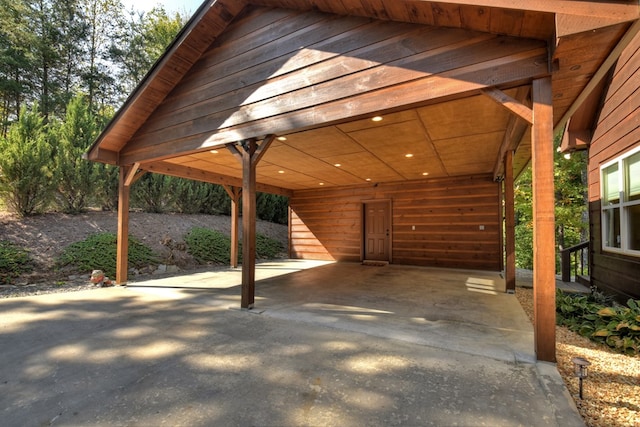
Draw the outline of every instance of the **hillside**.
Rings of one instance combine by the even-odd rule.
[[[35,271],[21,281],[34,282],[51,279],[64,279],[64,273],[54,271],[55,259],[68,244],[84,239],[91,234],[102,232],[117,232],[117,212],[92,211],[79,215],[70,215],[59,213],[50,213],[21,219],[7,213],[0,213],[0,239],[8,240],[29,250],[35,263]],[[138,212],[130,212],[130,234],[153,249],[167,265],[177,265],[182,271],[200,267],[184,249],[184,236],[192,227],[203,227],[213,229],[230,235],[230,216],[175,214],[158,214]],[[258,232],[282,242],[283,246],[287,248],[287,226],[258,220],[257,227]]]

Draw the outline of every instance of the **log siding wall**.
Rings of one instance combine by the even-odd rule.
[[[492,180],[491,176],[469,176],[463,177],[341,188],[296,191],[290,199],[291,216],[290,225],[290,254],[291,258],[316,259],[328,259],[357,262],[362,260],[363,219],[363,203],[372,200],[391,200],[391,252],[392,262],[398,264],[490,270],[497,271],[501,269],[500,202],[500,185]]]
[[[622,302],[631,297],[640,299],[640,258],[626,255],[603,251],[602,246],[600,172],[601,165],[624,154],[633,148],[640,146],[640,35],[637,35],[621,56],[616,65],[593,136],[589,151],[589,204],[591,249],[590,266],[591,283],[599,288],[616,295]]]

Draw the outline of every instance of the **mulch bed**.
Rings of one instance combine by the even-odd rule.
[[[631,357],[614,352],[605,346],[594,342],[561,326],[556,326],[556,353],[558,370],[575,402],[580,413],[588,427],[640,426],[640,357]],[[591,363],[587,377],[583,383],[583,400],[579,398],[579,381],[574,375],[572,357],[585,357]],[[516,297],[533,323],[533,289],[519,287],[516,291]]]

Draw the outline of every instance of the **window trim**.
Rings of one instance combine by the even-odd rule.
[[[626,176],[625,161],[628,158],[640,152],[640,145],[628,151],[601,165],[599,170],[600,184],[600,191],[601,251],[637,257],[640,257],[640,250],[635,250],[629,249],[628,216],[628,207],[640,205],[640,200],[628,201],[626,195],[628,191],[625,176]],[[606,238],[605,211],[612,211],[617,208],[620,210],[620,226],[621,248],[605,246]],[[604,170],[615,164],[618,164],[618,187],[620,191],[618,202],[605,207],[605,189]]]

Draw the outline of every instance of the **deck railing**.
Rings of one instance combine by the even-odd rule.
[[[589,242],[586,241],[574,246],[561,250],[561,271],[562,281],[567,282],[571,282],[572,275],[571,271],[572,263],[574,272],[573,276],[578,278],[578,275],[584,276],[586,270],[588,275],[589,258]]]

